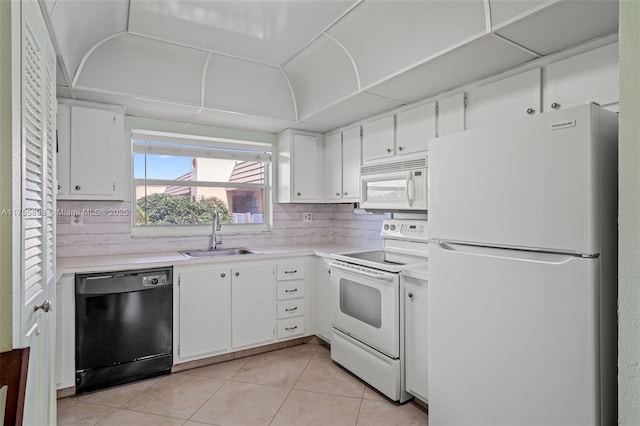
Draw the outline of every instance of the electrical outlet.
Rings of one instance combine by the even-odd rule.
[[[303,222],[312,222],[312,213],[310,212],[303,212]]]

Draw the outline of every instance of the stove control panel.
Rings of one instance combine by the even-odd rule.
[[[428,239],[427,230],[427,220],[391,219],[386,219],[383,223],[381,234],[382,238],[392,238],[412,240],[425,241]]]

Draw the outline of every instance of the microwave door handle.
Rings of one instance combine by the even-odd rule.
[[[412,205],[413,199],[413,192],[414,194],[413,187],[413,180],[410,176],[407,181],[407,190],[406,188],[407,194],[407,198],[409,202],[409,205]]]

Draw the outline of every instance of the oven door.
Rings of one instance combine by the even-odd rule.
[[[399,274],[386,272],[333,260],[330,267],[331,271],[332,303],[332,326],[339,330],[383,353],[392,358],[399,358]]]

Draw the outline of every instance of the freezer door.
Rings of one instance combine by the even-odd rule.
[[[450,245],[431,244],[428,313],[429,426],[458,425],[600,425],[600,383],[598,347],[598,291],[599,259],[586,259],[572,256]]]
[[[600,252],[600,237],[598,231],[601,209],[616,211],[616,177],[615,140],[602,141],[597,123],[599,114],[607,113],[592,104],[581,107],[543,114],[514,121],[504,125],[468,131],[429,141],[429,187],[428,194],[430,238],[483,243],[487,245],[529,248],[553,251],[596,254]],[[611,149],[601,147],[603,143],[611,144]]]

